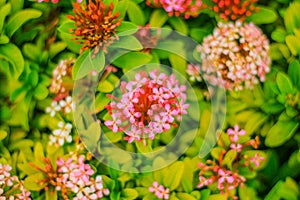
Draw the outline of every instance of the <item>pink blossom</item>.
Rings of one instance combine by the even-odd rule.
[[[201,82],[200,81],[202,80],[200,74],[200,67],[201,66],[197,65],[188,64],[186,72],[187,72],[187,73],[190,77],[190,81],[194,82],[195,81]]]
[[[229,128],[227,131],[228,136],[229,135],[232,142],[237,142],[239,138],[239,136],[241,136],[245,135],[246,132],[243,129],[239,130],[239,126],[237,124],[236,126],[235,124],[234,129]]]
[[[142,141],[146,144],[146,138],[154,139],[155,135],[169,130],[171,127],[176,125],[175,119],[181,120],[182,114],[187,114],[187,109],[189,105],[185,104],[186,96],[185,92],[187,88],[183,85],[180,85],[173,74],[169,76],[163,73],[159,73],[157,69],[149,72],[149,75],[143,71],[137,73],[133,81],[126,82],[122,81],[120,88],[122,92],[121,98],[113,97],[115,96],[108,95],[112,100],[110,104],[106,106],[113,119],[105,121],[104,124],[114,132],[123,131],[126,135],[124,139],[130,143],[134,141]]]
[[[240,144],[231,144],[230,147],[231,149],[237,151],[239,154],[242,150],[242,147],[244,147]]]
[[[149,187],[149,192],[154,193],[156,197],[158,197],[160,199],[169,199],[169,192],[170,192],[169,188],[165,188],[163,185],[159,185],[157,181],[156,181],[154,182],[153,182],[152,186]]]
[[[253,163],[257,168],[260,164],[264,159],[264,157],[260,157],[258,153],[256,153],[255,156],[250,158],[250,162]]]

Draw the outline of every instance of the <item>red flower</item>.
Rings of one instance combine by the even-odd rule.
[[[89,0],[89,3],[82,8],[79,3],[73,3],[74,8],[73,11],[76,16],[68,15],[67,17],[75,22],[76,29],[72,29],[73,35],[76,36],[75,40],[78,40],[80,44],[84,44],[81,49],[81,52],[88,49],[93,48],[93,53],[94,55],[98,53],[101,48],[104,51],[106,51],[106,47],[110,45],[117,38],[113,36],[116,34],[116,27],[120,25],[122,18],[118,19],[120,13],[113,14],[114,4],[113,6],[112,2],[108,8],[101,0],[96,0],[94,4],[92,0]]]

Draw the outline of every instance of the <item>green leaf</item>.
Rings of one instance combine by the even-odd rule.
[[[288,141],[293,135],[299,126],[299,122],[293,121],[279,121],[271,128],[266,137],[265,144],[269,147],[276,147],[281,145]]]
[[[7,43],[9,44],[1,45],[0,46],[0,59],[3,59],[7,61],[11,65],[10,70],[10,71],[14,77],[18,78],[23,71],[24,69],[24,59],[21,52],[17,46],[11,43]]]
[[[272,39],[276,41],[277,42],[284,43],[285,41],[285,37],[286,39],[287,34],[284,28],[280,27],[277,28],[273,31],[271,35]]]
[[[0,141],[6,138],[7,134],[7,132],[3,130],[0,130]]]
[[[161,9],[157,9],[153,11],[150,17],[150,21],[149,23],[151,27],[162,27],[168,19],[169,18],[167,13],[163,10]]]
[[[23,25],[28,21],[32,19],[34,19],[40,17],[42,14],[42,12],[38,10],[32,9],[25,9],[23,10],[18,12],[11,17],[10,18],[6,26],[6,32],[9,38],[10,37],[16,32],[14,31],[16,31]]]
[[[225,194],[213,194],[215,195],[211,195],[205,200],[226,200],[227,198]]]
[[[285,13],[284,21],[286,28],[289,33],[293,33],[293,30],[300,27],[300,18],[299,14],[300,6],[300,2],[295,2],[297,1],[290,3],[289,7],[288,8]]]
[[[39,184],[41,183],[40,181],[45,178],[43,174],[41,173],[38,173],[30,175],[25,179],[24,184],[25,188],[29,190],[39,191],[45,187],[47,185],[45,184]]]
[[[233,162],[235,159],[237,155],[237,151],[236,150],[232,150],[232,149],[230,150],[226,153],[222,164],[224,165],[228,165],[227,166],[230,170],[232,167]]]
[[[202,42],[203,38],[210,34],[212,32],[213,28],[213,26],[207,26],[203,28],[192,28],[190,31],[190,36],[198,42]]]
[[[134,189],[128,188],[126,188],[122,190],[121,195],[121,199],[131,200],[132,199],[136,199],[138,196],[138,192]]]
[[[56,43],[52,43],[50,46],[49,53],[49,57],[52,58],[53,58],[58,54],[64,50],[67,46],[68,45],[64,42],[54,42]]]
[[[179,185],[181,181],[182,176],[184,171],[184,163],[180,161],[177,161],[169,167],[168,172],[165,176],[163,181],[166,187],[168,187],[171,191],[176,189]]]
[[[143,49],[143,47],[139,41],[133,36],[123,36],[118,39],[120,40],[114,41],[114,43],[109,46],[109,49],[117,49],[115,48],[125,49],[129,50],[138,51]]]
[[[293,55],[297,55],[300,54],[300,38],[293,35],[288,35],[286,38],[286,43],[288,47]]]
[[[253,131],[259,130],[260,126],[262,126],[267,119],[268,119],[268,115],[264,114],[260,112],[255,112],[255,114],[254,112],[246,123],[245,128],[247,135],[251,135],[255,132]]]
[[[11,10],[11,5],[12,4],[8,3],[3,6],[1,7],[0,5],[0,14],[1,12],[0,17],[0,36],[2,32],[2,31],[6,16],[9,14],[10,14]]]
[[[277,13],[272,9],[267,7],[264,7],[260,6],[258,12],[254,13],[246,19],[248,20],[246,21],[252,22],[256,24],[268,24],[272,23],[276,21],[278,17]]]
[[[171,17],[170,19],[169,17],[169,22],[174,29],[179,32],[185,35],[189,34],[188,33],[188,26],[186,22],[182,19],[177,17]]]
[[[6,35],[2,34],[1,36],[0,34],[0,45],[2,44],[6,44],[9,43],[9,39]]]
[[[46,98],[48,96],[49,92],[49,91],[45,85],[39,84],[41,85],[39,85],[35,88],[34,93],[33,92],[35,98],[38,100],[42,100]]]
[[[133,23],[126,21],[122,21],[120,25],[116,29],[117,31],[117,35],[120,36],[125,36],[134,34],[138,29],[138,27]],[[118,41],[114,41],[117,43],[118,43]]]
[[[185,193],[177,193],[176,196],[177,196],[179,200],[195,200],[197,199],[193,196],[189,194]]]
[[[140,52],[130,52],[126,54],[125,54],[113,61],[113,64],[117,66],[117,67],[130,69],[141,66],[142,65],[146,64],[150,61],[152,60],[152,56],[146,53]]]
[[[289,64],[288,73],[291,80],[295,87],[296,86],[299,90],[300,88],[300,78],[299,80],[300,74],[300,64],[298,60],[295,59]]]
[[[153,151],[151,145],[151,143],[147,142],[147,143],[146,147],[143,142],[141,142],[135,141],[135,144],[139,152],[144,153],[149,153]]]
[[[114,88],[114,85],[110,82],[106,80],[102,81],[101,80],[98,86],[97,90],[101,92],[108,93],[112,92]]]
[[[57,194],[57,190],[51,191],[53,190],[47,190],[45,191],[46,199],[47,200],[57,200],[58,198]]]
[[[79,56],[73,67],[72,72],[72,76],[74,80],[77,80],[82,78],[88,75],[92,70],[96,70],[99,74],[103,69],[105,64],[105,56],[103,51],[101,51],[97,53],[95,58],[92,58],[93,54],[92,55],[92,51],[85,51]]]
[[[278,72],[277,76],[276,77],[276,82],[279,89],[282,94],[288,94],[293,93],[293,86],[291,81],[287,75],[281,72]]]
[[[146,23],[146,19],[142,10],[139,5],[138,6],[135,2],[131,1],[128,1],[128,4],[127,13],[130,20],[131,21],[136,24],[141,26],[145,24]]]
[[[96,147],[100,138],[101,134],[101,129],[100,125],[96,122],[91,122],[93,123],[90,123],[88,128],[87,130],[83,130],[79,132],[80,136],[86,147],[89,151],[93,151]]]
[[[186,60],[180,56],[175,54],[170,54],[169,59],[172,66],[175,70],[178,70],[176,71],[182,74],[180,75],[186,76],[186,72],[187,64]]]

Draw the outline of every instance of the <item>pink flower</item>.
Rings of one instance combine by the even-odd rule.
[[[231,149],[237,151],[239,154],[242,150],[243,146],[240,144],[231,144],[230,147]]]
[[[186,87],[183,85],[179,85],[178,82],[173,74],[169,76],[163,73],[159,73],[157,69],[149,72],[149,76],[146,72],[140,72],[135,75],[135,79],[133,81],[125,82],[121,82],[120,88],[122,92],[121,98],[118,98],[108,95],[112,100],[110,104],[106,106],[113,119],[105,121],[104,124],[114,132],[124,131],[126,135],[125,139],[130,143],[134,141],[143,141],[146,145],[146,138],[154,139],[155,134],[159,134],[168,130],[174,125],[176,125],[175,119],[181,120],[182,114],[187,114],[187,109],[189,105],[184,103],[186,99],[186,93],[185,95]]]
[[[202,9],[206,7],[204,6],[202,6],[202,1],[198,0],[194,1],[190,0],[159,0],[161,1],[155,0],[147,0],[146,3],[147,5],[156,7],[160,8],[161,6],[167,13],[168,11],[169,16],[182,16],[187,19],[188,18],[191,16],[196,17],[197,17]]]
[[[239,130],[239,126],[237,124],[236,126],[235,124],[234,129],[229,128],[227,131],[228,136],[229,135],[232,142],[237,142],[239,138],[239,136],[241,136],[245,135],[246,132],[243,129]]]
[[[264,159],[264,157],[260,157],[258,153],[256,153],[254,157],[250,158],[250,162],[253,163],[257,168],[260,164]]]
[[[200,181],[198,185],[196,186],[199,188],[201,188],[208,185],[213,183],[213,180],[209,178],[208,179],[203,176],[199,176],[199,181]]]
[[[169,188],[165,188],[163,185],[159,185],[158,182],[154,181],[156,182],[153,182],[153,185],[149,187],[149,192],[154,193],[156,197],[158,197],[160,199],[169,199]]]
[[[218,170],[218,174],[220,177],[218,180],[218,188],[219,190],[223,190],[224,188],[224,184],[228,184],[226,183],[232,184],[234,181],[234,177],[232,175],[231,171],[227,170],[229,171],[222,170],[224,169],[220,169]]]

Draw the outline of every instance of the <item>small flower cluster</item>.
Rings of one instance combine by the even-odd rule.
[[[90,165],[84,163],[85,156],[75,155],[65,161],[64,159],[60,158],[56,160],[57,170],[53,167],[49,158],[41,158],[45,163],[45,167],[41,168],[32,163],[29,164],[40,172],[44,173],[45,179],[35,181],[41,185],[44,185],[44,190],[56,190],[61,192],[61,195],[64,200],[68,200],[71,195],[73,200],[94,200],[102,198],[110,193],[108,189],[104,187],[103,183],[102,176],[98,175],[96,178],[92,177],[94,174],[94,170],[92,170]]]
[[[89,3],[82,8],[79,3],[75,3],[73,11],[76,16],[68,15],[67,17],[75,22],[76,29],[71,30],[76,37],[74,39],[83,45],[81,49],[81,52],[85,50],[93,48],[93,52],[94,56],[98,53],[101,48],[105,52],[107,47],[116,40],[116,29],[121,23],[122,19],[117,18],[121,15],[117,12],[113,14],[114,5],[111,3],[109,7],[104,4],[102,0],[96,0],[95,3],[91,0],[89,0]]]
[[[258,137],[247,142],[242,143],[238,143],[240,137],[246,134],[245,130],[239,130],[239,126],[235,124],[234,129],[229,128],[227,131],[227,135],[229,138],[230,144],[228,148],[223,141],[219,142],[219,146],[224,148],[219,155],[219,159],[215,161],[207,160],[205,164],[203,163],[198,163],[198,167],[200,168],[199,177],[199,181],[198,188],[200,188],[217,183],[217,187],[221,194],[226,194],[226,196],[234,199],[238,198],[229,192],[239,186],[243,186],[246,181],[246,178],[238,173],[238,167],[247,167],[251,170],[254,170],[254,166],[258,167],[264,159],[264,157],[261,157],[257,152],[253,157],[249,158],[249,155],[243,154],[242,150],[250,146],[256,149],[260,143]],[[225,166],[228,164],[223,164],[224,158],[229,151],[237,151],[236,155],[233,159],[232,164],[232,169],[229,169]]]
[[[198,65],[188,64],[186,72],[187,72],[187,73],[190,77],[190,81],[194,82],[196,81],[200,82],[202,79],[200,75],[200,66]]]
[[[68,123],[65,124],[64,122],[60,121],[58,124],[59,129],[54,130],[52,133],[53,134],[49,136],[50,141],[49,142],[50,145],[61,146],[63,146],[65,142],[72,142],[72,136],[70,135],[72,127],[72,124]]]
[[[267,37],[263,34],[261,30],[252,23],[248,24],[243,24],[239,22],[225,24],[219,23],[217,29],[216,27],[212,35],[210,35],[204,38],[203,45],[198,47],[198,51],[200,52],[202,61],[202,70],[204,73],[204,78],[210,83],[224,88],[230,90],[242,90],[244,87],[250,89],[260,81],[264,81],[266,73],[270,72],[270,66],[271,60],[268,54],[269,52],[269,43]]]
[[[151,187],[149,187],[149,191],[152,193],[154,193],[157,198],[161,199],[165,199],[165,200],[169,199],[169,188],[165,188],[163,185],[159,185],[158,182],[155,181]]]
[[[209,7],[209,8],[215,12],[220,14],[219,15],[219,16],[226,21],[231,20],[235,21],[236,20],[243,21],[254,12],[258,12],[258,8],[253,4],[259,0],[212,0],[212,2],[216,5]]]
[[[91,177],[94,173],[89,164],[84,164],[84,156],[80,156],[77,158],[70,158],[65,161],[61,158],[57,160],[57,167],[58,165],[57,172],[63,175],[58,178],[58,182],[61,182],[68,189],[77,195],[72,200],[86,200],[90,199],[92,200],[101,198],[110,193],[108,189],[103,187],[103,183],[102,176],[96,176],[96,178]],[[62,189],[61,185],[55,188],[60,191]]]
[[[175,117],[178,121],[182,119],[182,114],[187,114],[187,109],[189,105],[185,104],[186,96],[185,92],[186,86],[178,84],[174,74],[168,76],[163,73],[159,73],[157,69],[149,72],[150,78],[146,72],[140,72],[135,75],[135,80],[127,82],[122,81],[120,87],[123,94],[122,95],[121,100],[111,95],[108,96],[114,100],[106,107],[113,120],[108,120],[103,123],[114,132],[124,131],[127,136],[124,139],[130,143],[134,141],[143,141],[146,146],[146,137],[153,140],[156,134],[160,134],[168,130],[173,126],[176,126]]]
[[[142,51],[146,53],[150,53],[151,49],[155,48],[157,45],[158,41],[160,37],[160,29],[157,29],[156,33],[151,29],[150,25],[145,25],[147,26],[140,26],[137,32],[134,34],[136,38],[137,38],[144,48]]]
[[[25,189],[23,185],[23,182],[19,180],[17,176],[11,176],[10,172],[12,168],[11,166],[3,164],[0,163],[0,199],[3,200],[7,199],[12,200],[16,199],[31,200],[30,196],[30,192]]]
[[[202,5],[202,1],[200,0],[147,0],[146,3],[149,6],[157,8],[163,8],[167,13],[168,11],[169,16],[182,16],[187,19],[191,17],[197,17],[202,9],[206,8],[204,7],[206,6]]]
[[[49,89],[51,93],[55,94],[55,96],[54,100],[57,101],[58,101],[69,96],[69,92],[73,87],[73,83],[69,84],[63,79],[71,79],[71,75],[72,68],[75,62],[75,59],[74,59],[70,58],[72,59],[62,60],[61,60],[55,69],[54,68],[51,84]]]
[[[44,2],[50,2],[50,0],[38,0],[39,3]],[[59,1],[60,0],[51,0],[52,3],[57,4]],[[81,3],[83,1],[81,0],[77,0],[78,3]]]
[[[71,95],[66,97],[66,98],[61,100],[58,102],[54,100],[51,104],[49,108],[48,106],[45,111],[50,114],[51,117],[54,117],[57,111],[58,112],[63,112],[65,114],[72,112],[74,110],[74,106]]]

